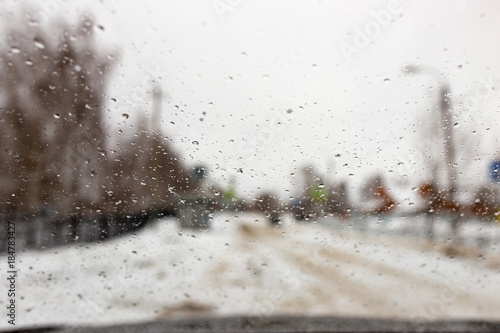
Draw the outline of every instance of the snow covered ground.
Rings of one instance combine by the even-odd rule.
[[[82,244],[36,252],[19,253],[17,257],[19,276],[17,284],[18,296],[17,326],[49,324],[104,324],[197,316],[212,316],[236,314],[270,315],[277,314],[370,316],[421,319],[453,318],[500,319],[500,258],[497,241],[483,250],[467,245],[453,247],[449,244],[433,245],[418,237],[403,237],[402,233],[360,232],[345,222],[329,220],[314,224],[298,224],[289,219],[279,228],[270,227],[262,216],[249,214],[232,215],[220,214],[215,216],[213,230],[202,232],[180,230],[175,219],[156,221],[135,235],[129,235],[100,244]],[[405,224],[390,220],[386,226],[388,230]],[[0,330],[9,326],[5,318],[0,324]],[[499,226],[493,226],[489,234],[498,232]],[[0,304],[5,309],[5,296]],[[1,257],[2,262],[7,263],[6,257]]]

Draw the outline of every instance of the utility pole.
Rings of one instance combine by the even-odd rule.
[[[448,200],[454,205],[456,205],[457,183],[456,160],[456,152],[454,144],[454,137],[452,115],[449,84],[444,80],[442,74],[435,67],[420,65],[408,65],[403,68],[404,74],[413,74],[422,73],[430,75],[437,80],[440,85],[439,100],[438,106],[441,118],[441,123],[443,131],[444,140],[445,158],[448,181]],[[451,226],[453,236],[456,236],[458,232],[459,216],[459,212],[457,211],[452,214]]]
[[[152,116],[151,118],[152,124],[151,128],[155,134],[160,134],[161,132],[161,116],[163,96],[163,92],[161,87],[158,83],[154,83],[153,86],[152,90],[153,104]]]

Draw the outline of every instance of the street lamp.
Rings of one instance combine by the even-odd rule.
[[[452,111],[450,107],[450,92],[449,85],[443,77],[442,73],[436,68],[432,66],[422,65],[407,65],[403,67],[403,72],[408,75],[411,74],[426,74],[431,76],[438,81],[440,88],[439,103],[438,103],[444,137],[444,144],[448,178],[449,183],[448,196],[451,203],[454,204],[457,190],[457,186],[456,161],[455,163],[456,153],[454,143],[454,138],[452,116]],[[452,229],[454,236],[457,232],[458,224],[457,214],[453,214],[452,223]]]

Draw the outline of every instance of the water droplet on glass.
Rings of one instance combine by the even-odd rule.
[[[382,81],[386,82],[390,82],[391,80],[388,78],[386,78]]]
[[[33,65],[33,62],[30,60],[26,60],[25,63],[29,66]]]
[[[82,67],[78,65],[75,65],[74,67],[75,71],[79,72],[80,71],[82,70]]]
[[[45,49],[45,45],[40,41],[35,39],[34,42],[34,46],[39,49]]]
[[[32,18],[31,18],[29,19],[28,20],[28,24],[31,26],[35,27],[39,26],[39,22],[36,20]]]
[[[192,144],[195,145],[199,145],[199,142],[197,141],[192,141]]]
[[[55,115],[54,113],[54,118],[59,119],[60,117],[60,115],[56,113]]]
[[[12,47],[10,50],[12,53],[17,54],[21,52],[19,48],[15,47]]]
[[[123,113],[122,116],[124,119],[128,119],[129,118],[129,114],[125,113]]]

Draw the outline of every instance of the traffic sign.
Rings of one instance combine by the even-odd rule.
[[[496,160],[492,162],[491,161],[489,173],[491,177],[494,182],[499,182],[500,184],[500,160]]]

